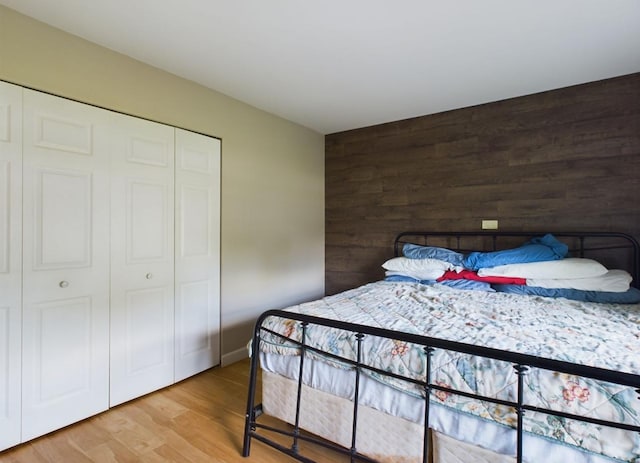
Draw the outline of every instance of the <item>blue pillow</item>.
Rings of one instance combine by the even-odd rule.
[[[525,244],[541,244],[550,247],[553,251],[559,258],[563,258],[567,256],[568,252],[568,246],[555,238],[552,234],[547,234],[541,237],[535,237]]]
[[[463,279],[457,280],[442,280],[439,284],[457,289],[466,290],[472,290],[490,292],[496,292],[489,283],[479,281]]]
[[[444,261],[450,263],[455,266],[462,266],[463,264],[464,255],[449,249],[439,247],[427,246],[423,246],[410,243],[405,243],[403,247],[403,255],[408,258],[413,259],[424,259],[429,258]]]
[[[433,285],[437,283],[439,284],[457,289],[468,290],[473,290],[489,292],[496,292],[489,283],[471,280],[446,280],[439,282],[435,280],[421,280],[405,275],[387,275],[384,280],[391,282],[404,282],[419,283],[425,285]]]
[[[626,292],[612,292],[590,291],[571,289],[545,288],[522,285],[508,285],[492,284],[493,288],[498,292],[525,295],[531,295],[556,298],[560,297],[585,302],[620,304],[635,304],[640,303],[640,290],[636,288],[632,287]]]
[[[563,259],[568,254],[568,246],[558,240],[550,234],[544,235],[546,236],[534,238],[520,247],[512,249],[490,252],[472,252],[465,256],[463,263],[464,267],[471,270],[475,270],[509,264],[548,261]]]
[[[427,285],[431,285],[436,283],[436,280],[422,280],[406,275],[395,274],[393,275],[386,275],[384,280],[391,282],[406,282],[419,283]]]

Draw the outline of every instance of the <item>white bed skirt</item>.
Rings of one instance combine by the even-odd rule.
[[[360,406],[358,410],[358,433],[356,439],[356,448],[362,453],[383,463],[413,463],[422,462],[423,446],[423,426],[401,418],[395,417],[366,406]],[[314,434],[347,448],[351,448],[353,405],[352,401],[303,385],[301,408],[301,427]],[[432,463],[515,463],[515,458],[497,454],[491,451],[458,441],[443,434],[431,430]],[[263,409],[265,413],[291,424],[295,422],[295,402],[290,399],[296,396],[297,382],[271,372],[263,371],[262,375],[263,388],[262,397]]]

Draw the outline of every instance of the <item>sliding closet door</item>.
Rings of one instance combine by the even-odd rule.
[[[0,379],[0,446],[1,450],[20,443],[21,424],[21,310],[22,276],[21,272],[22,226],[21,222],[22,204],[22,92],[20,87],[0,82]]]
[[[220,278],[219,273],[220,263],[220,140],[176,128],[176,280],[175,284],[176,298],[176,309],[175,380],[179,381],[220,363]]]
[[[23,272],[23,440],[30,439],[107,409],[108,405],[109,253],[109,176],[108,111],[24,89],[23,214],[24,225]]]
[[[174,128],[124,115],[114,114],[112,148],[112,182],[111,223],[112,227],[111,296],[111,363],[110,402],[113,406],[173,383],[174,371]]]

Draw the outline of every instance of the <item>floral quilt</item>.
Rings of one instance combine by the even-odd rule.
[[[457,290],[440,285],[427,285],[381,281],[315,301],[291,307],[287,310],[316,316],[456,341],[636,374],[640,374],[640,305],[595,304],[560,299],[487,292]],[[530,369],[525,376],[525,404],[640,426],[640,396],[634,389],[537,369]],[[517,377],[512,364],[436,349],[432,358],[432,382],[455,389],[515,401],[517,392]],[[613,429],[542,414],[526,412],[524,422],[526,431],[626,462],[640,463],[640,433]],[[364,337],[362,360],[371,366],[424,381],[426,356],[422,347],[388,339]],[[506,425],[514,425],[517,419],[514,409],[471,399],[437,390],[432,398],[449,407]],[[355,335],[330,328],[313,325],[307,328],[307,344],[344,357],[355,359]],[[290,320],[271,318],[266,320],[265,327],[300,341],[301,324]],[[297,355],[297,350],[276,337],[262,335],[261,350],[288,355]],[[410,383],[381,376],[376,378],[411,394],[420,395],[421,391]]]

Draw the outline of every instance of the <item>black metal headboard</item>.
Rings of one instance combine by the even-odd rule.
[[[550,232],[558,239],[568,245],[570,255],[574,257],[585,257],[594,259],[611,269],[625,269],[633,276],[632,286],[640,288],[640,245],[636,239],[630,235],[624,233],[608,232]],[[464,253],[475,251],[494,251],[516,247],[533,237],[546,235],[546,232],[519,232],[497,231],[467,232],[437,232],[410,231],[397,234],[394,243],[394,254],[399,257],[402,253],[402,246],[406,243],[410,243],[443,247]]]

